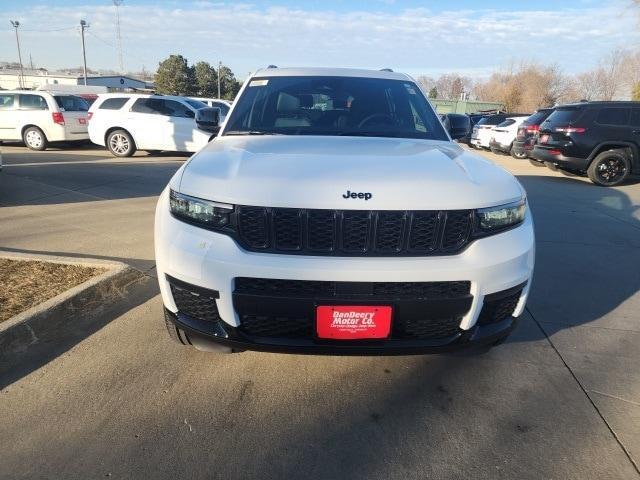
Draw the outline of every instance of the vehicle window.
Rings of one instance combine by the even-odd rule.
[[[78,96],[70,95],[54,95],[54,98],[60,109],[66,111],[88,111],[89,105],[87,101],[82,98]]]
[[[195,116],[194,112],[185,105],[177,101],[158,98],[142,98],[135,101],[131,109],[132,112],[152,114],[168,116],[183,117],[193,118]]]
[[[483,118],[478,121],[477,125],[497,125],[501,123],[505,120],[505,116],[495,115],[497,116],[493,116],[485,117]]]
[[[548,117],[552,111],[550,110],[540,110],[527,118],[524,123],[528,125],[538,125]]]
[[[605,125],[609,125],[626,126],[629,120],[630,109],[626,108],[603,108],[598,114],[596,121],[597,123]]]
[[[15,101],[15,96],[11,94],[0,94],[0,110],[5,109],[13,109],[15,104],[14,99]]]
[[[507,127],[514,124],[516,120],[512,119],[508,119],[497,125],[497,127]]]
[[[219,108],[222,116],[226,116],[228,113],[230,109],[230,107],[226,104],[222,102],[214,102],[216,101],[212,102],[212,106],[216,108]]]
[[[123,107],[128,100],[128,98],[124,97],[119,97],[115,98],[109,98],[102,102],[98,108],[100,109],[117,110]]]
[[[552,114],[547,118],[546,122],[550,124],[561,124],[565,125],[577,121],[581,116],[585,109],[581,107],[561,107],[554,110]]]
[[[27,110],[48,110],[48,106],[46,100],[42,96],[38,95],[24,94],[19,95],[20,109]]]
[[[253,78],[235,105],[223,134],[241,134],[245,131],[296,135],[332,135],[376,136],[448,140],[445,130],[420,90],[414,83],[400,80],[348,77],[285,77]]]
[[[636,127],[640,127],[640,108],[635,108],[631,110],[630,125]]]
[[[185,100],[188,104],[196,109],[199,109],[208,107],[209,106],[205,103],[197,100],[188,99],[186,100]],[[218,105],[213,105],[216,106]]]
[[[195,113],[189,107],[177,101],[169,100],[163,100],[165,112],[167,112],[162,114],[176,117],[180,117],[195,118]],[[203,104],[205,106],[199,108],[204,108],[207,106]]]

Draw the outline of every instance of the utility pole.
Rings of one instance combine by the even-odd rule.
[[[119,11],[119,7],[123,2],[123,0],[112,0],[116,10],[116,31],[118,50],[119,61],[120,73],[124,73],[123,59],[122,48],[122,43],[120,25]]]
[[[82,45],[83,57],[83,65],[84,83],[85,87],[87,84],[87,64],[86,59],[85,38],[84,34],[85,28],[89,27],[88,23],[84,20],[82,20],[84,19],[80,20],[81,32]]]
[[[31,52],[29,55],[30,67],[30,68],[33,72],[34,68],[32,58]]]
[[[218,93],[217,98],[221,98],[221,80],[220,76],[222,63],[220,60],[218,66],[218,71],[217,80],[218,80],[217,85],[218,89],[217,87]]]
[[[20,25],[20,21],[16,21],[10,20],[10,22],[15,29],[16,40],[17,44],[19,58],[20,68],[20,74],[19,85],[22,90],[24,87],[24,77],[23,66],[21,56],[20,44],[19,40],[18,29]]]

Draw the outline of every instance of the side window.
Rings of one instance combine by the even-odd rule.
[[[630,109],[626,108],[603,108],[598,114],[596,121],[599,124],[605,125],[626,126],[629,120]]]
[[[9,94],[0,94],[0,110],[5,110],[14,109],[15,107],[15,95]]]
[[[117,110],[123,107],[126,102],[127,102],[128,98],[122,97],[116,98],[109,98],[102,102],[98,108],[101,109],[113,110]]]
[[[19,95],[20,107],[21,110],[48,110],[48,106],[46,100],[42,96],[38,95],[24,94]]]
[[[154,99],[146,98],[141,98],[136,100],[131,109],[132,112],[150,114],[159,114],[160,112],[156,109],[154,104],[159,102],[154,102]]]
[[[640,127],[640,108],[633,108],[631,112],[630,125],[634,127]]]
[[[179,102],[172,100],[163,100],[163,106],[164,110],[163,114],[175,117],[190,118],[194,118],[195,116],[194,112],[190,108],[183,104]]]

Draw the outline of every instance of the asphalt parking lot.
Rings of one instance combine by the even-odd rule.
[[[129,159],[115,159],[104,151],[90,148],[33,152],[17,146],[2,146],[5,168],[0,174],[0,249],[123,260],[149,276],[92,323],[63,333],[58,343],[38,343],[24,352],[0,352],[0,388],[2,455],[0,478],[290,478],[423,479],[428,478],[581,479],[592,478],[627,479],[640,477],[640,215],[640,182],[606,189],[507,157],[483,153],[516,174],[527,190],[536,225],[537,261],[533,289],[526,313],[508,342],[480,356],[326,357],[249,353],[219,356],[178,348],[166,335],[161,316],[161,303],[154,277],[152,225],[156,196],[187,157],[138,155]]]

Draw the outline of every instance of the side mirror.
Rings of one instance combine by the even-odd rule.
[[[468,135],[471,130],[471,122],[470,118],[466,115],[460,114],[447,114],[444,122],[443,122],[449,133],[452,139],[459,139],[464,137]]]
[[[202,108],[196,111],[195,118],[196,124],[199,129],[209,132],[213,133],[217,133],[220,128],[220,109],[213,107],[209,107],[205,108]]]

